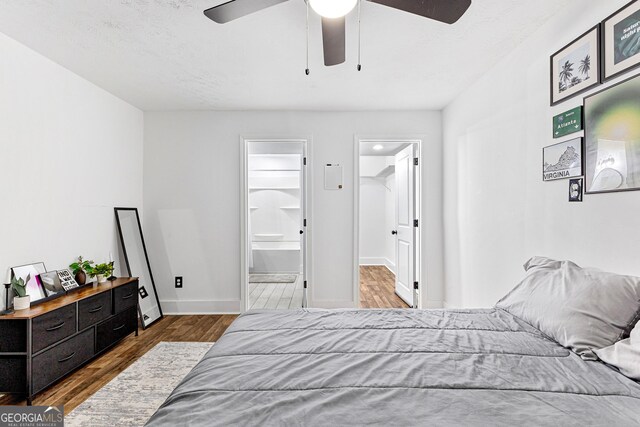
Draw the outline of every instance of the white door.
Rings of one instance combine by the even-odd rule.
[[[414,219],[416,219],[415,212],[414,189],[415,168],[414,163],[414,143],[395,155],[396,195],[396,232],[396,280],[395,291],[409,306],[414,306],[413,290],[414,274],[414,254],[415,234]]]
[[[301,160],[301,222],[301,239],[300,244],[302,256],[302,264],[303,296],[302,307],[304,308],[308,307],[308,275],[307,244],[308,244],[307,235],[308,226],[307,219],[307,182],[308,178],[307,173],[307,147],[305,142],[303,145],[303,154]]]

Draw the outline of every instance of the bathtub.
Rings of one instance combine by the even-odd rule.
[[[301,253],[300,242],[296,241],[253,241],[252,246],[253,267],[249,269],[251,273],[299,273],[301,270]]]

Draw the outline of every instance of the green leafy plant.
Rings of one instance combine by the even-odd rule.
[[[78,272],[83,271],[92,277],[96,274],[93,272],[95,268],[92,264],[95,262],[92,261],[84,260],[82,256],[79,256],[77,260],[68,266],[72,269],[72,271],[75,276]]]
[[[98,264],[93,267],[93,274],[91,274],[92,278],[95,275],[100,275],[111,276],[113,272],[114,268],[114,262],[109,262],[111,263],[106,263]]]
[[[15,293],[18,297],[23,297],[27,296],[27,294],[26,287],[31,278],[31,274],[27,274],[26,280],[21,278],[13,277],[11,283],[13,289]]]

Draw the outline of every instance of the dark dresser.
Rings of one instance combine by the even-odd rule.
[[[0,317],[0,393],[25,393],[29,405],[35,395],[117,343],[131,333],[138,334],[138,278],[118,278],[113,281],[84,287],[52,300]]]

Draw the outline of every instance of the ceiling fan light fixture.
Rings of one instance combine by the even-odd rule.
[[[322,17],[331,19],[340,18],[345,16],[354,9],[358,0],[308,0],[310,5],[314,11]]]

